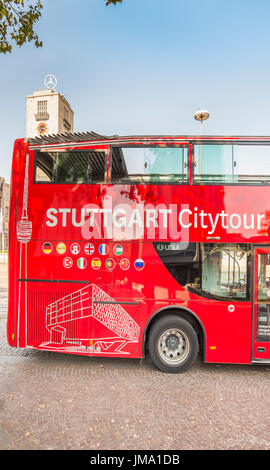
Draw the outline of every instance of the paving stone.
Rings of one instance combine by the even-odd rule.
[[[265,366],[214,365],[203,364],[200,357],[190,370],[180,375],[163,374],[155,368],[148,357],[143,361],[131,359],[91,358],[47,352],[12,348],[6,342],[6,315],[3,308],[0,317],[0,449],[140,449],[188,450],[196,449],[270,449],[270,368]],[[0,291],[0,304],[4,296],[8,293]]]

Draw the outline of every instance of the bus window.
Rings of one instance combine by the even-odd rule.
[[[220,244],[202,244],[201,246],[202,254],[201,271],[202,287],[201,285],[202,291],[206,292],[214,296],[231,299],[231,298],[240,299],[248,299],[247,290],[248,286],[247,277],[247,263],[249,252],[246,245]]]
[[[209,298],[215,298],[245,300],[249,299],[248,284],[249,268],[248,264],[250,253],[249,245],[243,244],[238,244],[190,243],[187,245],[183,243],[163,243],[159,242],[154,244],[156,250],[160,258],[170,273],[179,284],[190,291]]]
[[[258,273],[257,275],[258,279],[257,300],[260,301],[269,301],[270,277],[270,256],[267,252],[262,254],[258,254]]]
[[[106,152],[102,151],[85,150],[79,150],[75,151],[53,152],[36,152],[35,161],[35,182],[44,183],[83,183],[104,183],[106,180],[105,176],[106,166]]]
[[[236,145],[226,144],[222,145],[210,144],[196,144],[194,147],[194,183],[209,184],[237,184],[241,185],[246,184],[270,184],[270,146],[262,145]]]
[[[170,184],[187,182],[187,162],[188,152],[187,147],[137,147],[129,148],[112,147],[111,177],[112,183],[133,184]]]

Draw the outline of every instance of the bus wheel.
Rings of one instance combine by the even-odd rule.
[[[149,338],[149,350],[150,356],[153,362],[161,371],[169,373],[180,373],[186,371],[193,364],[197,357],[199,348],[198,337],[192,325],[186,320],[176,315],[169,314],[164,316],[154,324],[150,331]]]

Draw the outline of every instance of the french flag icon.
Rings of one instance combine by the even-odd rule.
[[[102,243],[99,247],[99,253],[102,255],[107,255],[107,254],[109,250],[108,245],[107,245],[103,243],[103,245]]]

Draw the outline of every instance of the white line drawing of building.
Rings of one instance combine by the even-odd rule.
[[[133,318],[125,311],[121,304],[116,301],[95,284],[89,284],[89,285],[61,298],[47,306],[46,311],[46,328],[50,334],[50,338],[49,342],[42,343],[40,347],[48,347],[68,351],[85,349],[85,343],[89,352],[106,354],[113,353],[120,353],[130,354],[126,352],[122,349],[129,343],[139,342],[139,338],[140,328]],[[95,320],[99,322],[112,332],[114,336],[99,338],[82,338],[79,334],[80,329],[70,328],[70,322],[77,323],[87,318],[91,321]],[[69,335],[75,331],[75,335]]]

